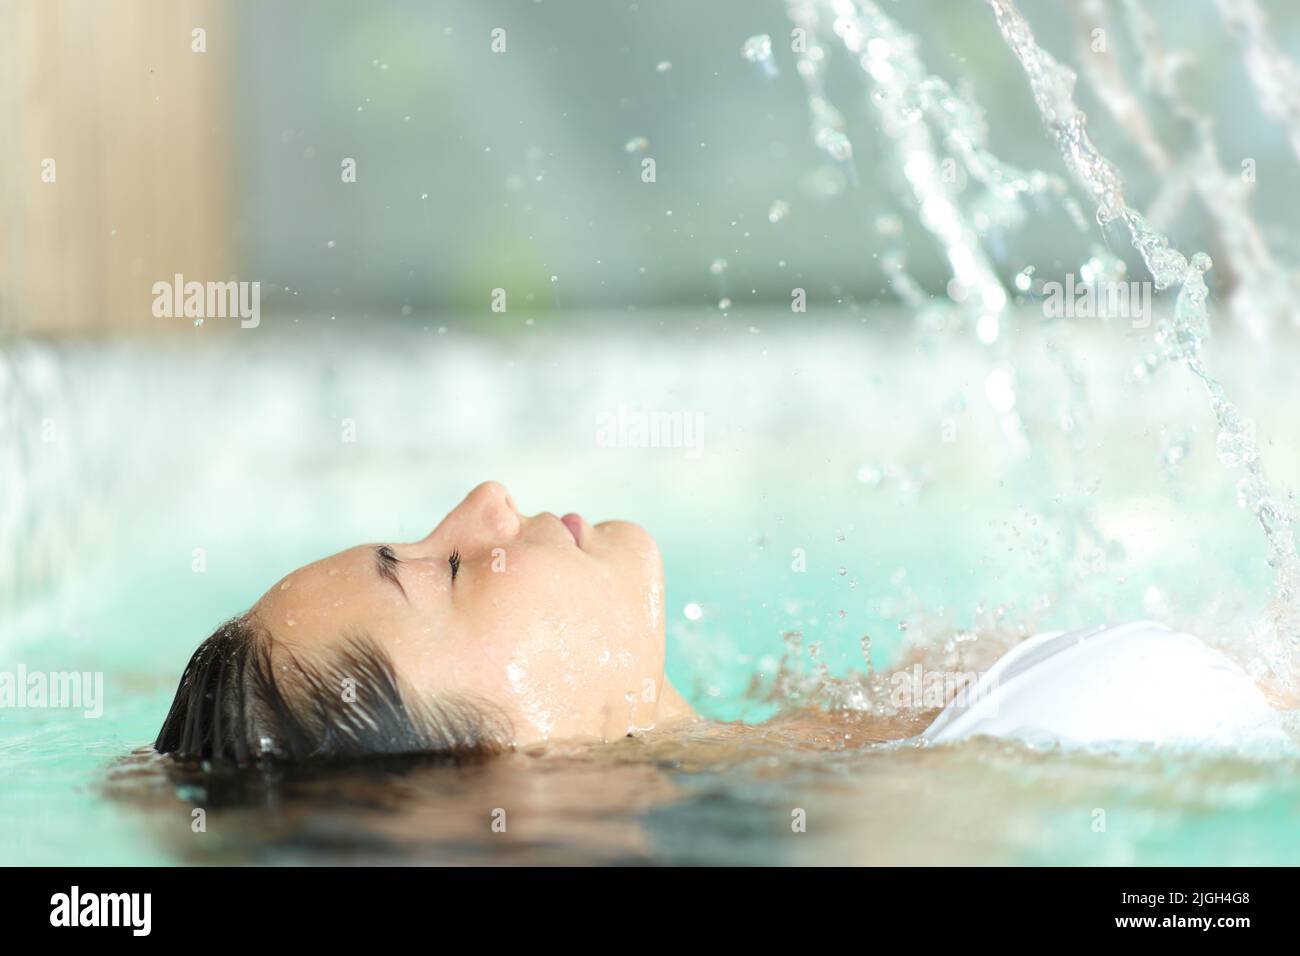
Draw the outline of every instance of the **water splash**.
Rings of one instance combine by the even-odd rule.
[[[832,131],[844,131],[843,117],[828,100],[824,80],[829,51],[821,43],[829,32],[853,58],[863,77],[868,100],[879,117],[881,129],[891,143],[902,205],[915,210],[921,223],[936,240],[953,270],[946,300],[932,298],[908,271],[901,219],[894,215],[879,216],[875,228],[881,242],[880,265],[893,292],[914,312],[921,334],[937,338],[953,326],[953,317],[967,317],[978,339],[1006,362],[1008,341],[1002,330],[1012,295],[1032,293],[1032,266],[1021,271],[1011,293],[998,277],[994,264],[1004,258],[1005,239],[1023,227],[1031,215],[1063,214],[1088,251],[1077,272],[1093,290],[1124,278],[1126,265],[1100,242],[1065,178],[1045,170],[1021,168],[1000,158],[990,147],[984,113],[969,92],[954,90],[947,81],[929,71],[920,56],[918,38],[904,30],[872,0],[792,0],[787,5],[790,18],[808,39],[797,66],[805,87],[815,142],[824,142]],[[1007,400],[994,405],[1011,459],[1027,459],[1031,449],[1014,375],[997,392]],[[1061,537],[1083,542],[1090,551],[1114,552],[1114,542],[1096,539],[1090,495],[1075,496],[1077,507],[1062,515]],[[1082,394],[1087,390],[1078,366],[1065,371],[1067,392]],[[1061,422],[1087,420],[1086,409],[1074,408]]]
[[[776,705],[788,714],[808,705],[830,711],[867,713],[879,718],[913,718],[943,706],[1009,649],[1032,634],[1034,612],[1018,613],[1008,606],[978,607],[972,625],[954,629],[950,621],[928,613],[915,602],[906,612],[908,619],[899,622],[899,629],[907,635],[901,654],[888,669],[877,669],[872,658],[873,641],[869,634],[860,638],[863,668],[843,676],[832,676],[823,660],[818,642],[807,642],[801,630],[787,631],[783,636],[784,651],[772,673],[756,679],[747,694],[750,699]]]
[[[828,100],[823,79],[827,54],[821,40],[827,32],[823,11],[831,14],[830,30],[856,59],[871,83],[870,99],[895,150],[897,161],[925,228],[936,238],[950,265],[959,295],[968,303],[977,323],[983,322],[987,341],[995,340],[1009,299],[979,238],[977,230],[955,199],[955,182],[940,174],[942,164],[933,135],[921,118],[925,101],[919,89],[928,76],[915,50],[915,39],[901,30],[873,4],[836,3],[829,5],[811,0],[789,0],[788,9],[790,18],[808,37],[796,65],[807,95],[815,142],[837,161],[851,156],[841,114]]]
[[[1238,486],[1239,502],[1251,513],[1265,534],[1269,553],[1268,562],[1277,571],[1279,604],[1270,624],[1255,633],[1256,641],[1273,675],[1292,691],[1296,688],[1296,651],[1300,646],[1300,613],[1295,600],[1300,583],[1300,564],[1290,520],[1267,479],[1251,423],[1245,418],[1207,367],[1202,348],[1209,329],[1208,291],[1204,278],[1212,263],[1203,251],[1186,257],[1127,203],[1121,178],[1113,164],[1098,150],[1087,131],[1086,116],[1072,99],[1076,76],[1037,43],[1026,20],[1010,0],[988,0],[1002,36],[1022,66],[1044,124],[1057,143],[1069,171],[1094,200],[1099,224],[1123,223],[1159,290],[1178,288],[1173,312],[1160,322],[1156,338],[1168,357],[1179,359],[1203,383],[1219,429],[1218,443],[1224,465],[1244,471]]]
[[[813,36],[829,17],[833,33],[855,58],[869,86],[869,99],[881,118],[881,129],[894,144],[897,163],[924,225],[939,242],[953,270],[952,290],[974,318],[982,342],[995,342],[1008,301],[1007,291],[997,277],[991,263],[1001,258],[1004,237],[1023,227],[1031,211],[1046,213],[1060,209],[1088,244],[1088,260],[1095,264],[1093,282],[1120,278],[1124,264],[1090,236],[1089,224],[1063,178],[1040,169],[1023,169],[1001,159],[990,149],[983,111],[969,93],[957,93],[944,79],[929,71],[918,53],[920,43],[870,0],[793,0],[788,5],[791,19]],[[838,113],[828,106],[820,75],[824,67],[825,49],[813,42],[799,62],[814,122],[814,138],[823,134],[825,123],[843,125]],[[961,175],[979,188],[965,213],[956,198],[965,188]],[[940,142],[953,158],[941,159],[938,150]]]
[[[1194,191],[1214,223],[1229,271],[1238,278],[1228,300],[1237,321],[1258,340],[1265,340],[1277,318],[1289,318],[1292,323],[1300,323],[1300,309],[1293,291],[1293,279],[1274,257],[1251,210],[1252,178],[1244,170],[1233,172],[1224,165],[1215,140],[1213,119],[1186,99],[1180,89],[1178,76],[1182,66],[1193,58],[1188,54],[1163,47],[1157,23],[1136,0],[1120,0],[1124,21],[1134,45],[1143,51],[1141,75],[1145,88],[1161,107],[1183,126],[1192,145],[1187,160],[1175,166],[1161,146],[1151,140],[1150,126],[1135,96],[1115,92],[1123,79],[1115,76],[1118,70],[1102,71],[1095,65],[1100,61],[1109,62],[1109,57],[1081,55],[1084,71],[1114,115],[1129,117],[1124,127],[1150,158],[1153,170],[1167,183],[1165,193],[1157,199],[1158,213],[1147,216],[1153,224],[1169,222],[1187,193]],[[1087,11],[1095,23],[1105,16],[1105,0],[1088,0]],[[1112,78],[1099,82],[1104,71]]]
[[[1176,82],[1182,55],[1161,48],[1154,25],[1133,0],[1123,0],[1126,25],[1143,51],[1142,76],[1145,90],[1179,125],[1192,144],[1187,159],[1176,161],[1156,136],[1123,74],[1110,59],[1088,61],[1088,80],[1162,181],[1151,219],[1128,204],[1119,171],[1090,139],[1085,116],[1073,100],[1077,76],[1038,45],[1026,21],[1010,0],[989,0],[999,31],[1025,72],[1041,119],[1059,148],[1071,178],[1085,191],[1102,235],[1123,228],[1159,290],[1175,290],[1173,306],[1156,325],[1155,350],[1142,358],[1133,377],[1145,380],[1161,363],[1178,361],[1205,387],[1217,426],[1216,447],[1225,466],[1242,471],[1237,498],[1265,532],[1269,563],[1277,573],[1276,601],[1250,637],[1253,670],[1295,695],[1300,674],[1300,562],[1289,516],[1267,478],[1252,425],[1211,373],[1203,351],[1211,322],[1205,275],[1213,264],[1204,251],[1185,254],[1173,246],[1158,224],[1169,222],[1195,193],[1216,224],[1230,272],[1240,279],[1230,299],[1234,313],[1258,338],[1269,331],[1261,316],[1298,315],[1294,278],[1275,260],[1249,208],[1250,186],[1225,166],[1214,143],[1212,121],[1188,103]],[[934,300],[909,272],[902,245],[903,221],[892,214],[876,218],[881,264],[893,292],[916,313],[919,327],[942,329],[951,312],[971,318],[980,341],[1005,347],[1003,326],[1011,294],[1033,294],[1033,269],[1021,265],[1009,295],[993,265],[1002,259],[1003,236],[1021,229],[1031,212],[1061,211],[1087,244],[1088,256],[1078,271],[1088,285],[1116,282],[1126,275],[1123,262],[1101,243],[1065,179],[1041,170],[1022,170],[993,154],[979,105],[925,68],[916,37],[901,29],[873,0],[787,0],[787,13],[806,43],[794,47],[811,119],[813,141],[836,163],[853,162],[844,119],[826,94],[827,44],[833,39],[859,67],[903,184],[898,197],[939,245],[951,270],[948,301]],[[1291,119],[1288,88],[1300,89],[1291,66],[1261,38],[1253,0],[1219,0],[1220,8],[1254,49],[1253,79],[1272,84],[1270,115]],[[1088,419],[1086,381],[1068,349],[1056,341],[1048,348],[1067,385],[1060,425],[1078,454]],[[1078,541],[1079,557],[1112,555],[1115,546],[1099,531],[1087,489],[1068,508],[1058,500],[1054,519]],[[1016,385],[1013,365],[995,384],[1006,435],[1016,444]],[[1075,21],[1081,27],[1105,17],[1106,0],[1086,0]],[[976,199],[963,195],[966,185],[977,186]]]

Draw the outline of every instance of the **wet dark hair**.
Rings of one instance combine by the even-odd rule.
[[[202,761],[217,766],[245,766],[258,763],[299,764],[382,756],[440,754],[471,757],[484,756],[508,749],[508,724],[490,708],[464,699],[414,703],[404,693],[388,655],[366,634],[352,635],[323,667],[303,662],[284,646],[273,649],[272,635],[245,616],[227,621],[196,649],[182,675],[175,698],[153,747],[181,761]]]

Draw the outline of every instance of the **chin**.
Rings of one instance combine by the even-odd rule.
[[[595,526],[605,540],[615,547],[633,550],[646,559],[661,560],[657,542],[643,527],[631,522],[618,520],[602,522]]]

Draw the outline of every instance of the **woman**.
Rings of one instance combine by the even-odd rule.
[[[155,747],[180,759],[243,764],[265,759],[298,762],[410,753],[486,754],[547,740],[607,739],[653,728],[665,731],[699,719],[666,679],[662,562],[655,541],[641,528],[619,520],[592,526],[577,514],[521,516],[504,486],[491,482],[478,485],[424,540],[359,546],[301,568],[275,584],[247,613],[223,625],[193,654]],[[890,720],[858,739],[906,738],[927,725],[921,739],[948,742],[979,734],[1081,743],[1109,740],[1235,742],[1283,740],[1280,718],[1242,669],[1195,639],[1151,623],[1085,633],[1039,635],[1017,646],[951,700],[934,721]]]

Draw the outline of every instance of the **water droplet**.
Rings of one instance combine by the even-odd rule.
[[[983,314],[977,322],[976,329],[977,338],[985,345],[990,345],[997,341],[1000,334],[1000,322],[997,314]]]
[[[882,472],[878,468],[871,466],[862,466],[857,473],[857,480],[862,483],[873,487],[879,485],[883,477]]]
[[[787,202],[778,199],[774,201],[769,208],[768,215],[769,222],[774,224],[783,220],[788,213],[790,208]]]
[[[765,75],[769,77],[775,77],[778,72],[772,59],[772,52],[771,37],[767,34],[760,34],[749,37],[743,44],[741,50],[742,56],[748,61],[761,67]]]
[[[1235,427],[1227,427],[1219,433],[1216,442],[1216,448],[1220,461],[1229,468],[1235,468],[1253,461],[1257,454],[1254,441],[1255,426],[1253,421],[1249,420]]]
[[[851,143],[845,134],[834,128],[826,127],[818,132],[815,138],[816,145],[824,151],[836,162],[847,162],[852,159],[853,152]]]
[[[987,377],[985,383],[985,393],[990,403],[998,413],[1006,414],[1015,408],[1017,400],[1015,390],[1013,376],[1009,368],[1004,367],[993,370]]]
[[[892,214],[884,214],[879,216],[875,219],[874,226],[877,233],[882,236],[895,236],[901,233],[903,228],[903,223],[899,216]]]
[[[624,146],[625,152],[630,154],[643,151],[648,148],[649,142],[647,138],[643,136],[638,136],[627,140]]]
[[[699,604],[692,602],[686,605],[683,612],[685,617],[691,621],[697,621],[701,619],[703,615],[703,610]]]

